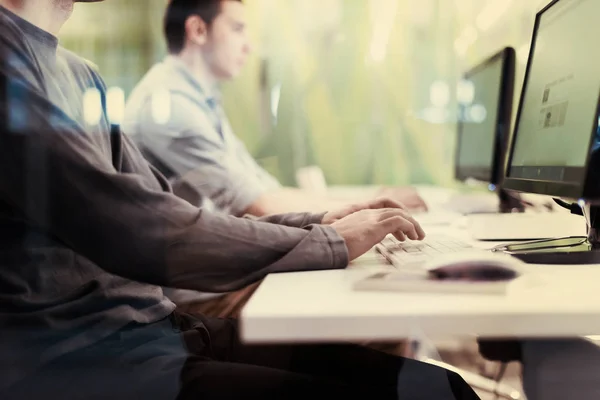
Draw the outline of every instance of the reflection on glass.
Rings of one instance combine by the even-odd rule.
[[[84,120],[88,125],[97,125],[100,121],[102,117],[102,109],[101,94],[99,90],[95,88],[88,88],[84,94],[83,102],[83,106]]]
[[[165,90],[158,90],[153,93],[151,102],[152,116],[154,120],[157,124],[166,124],[170,120],[171,114],[171,100],[169,91]]]
[[[460,104],[465,105],[469,105],[473,103],[475,96],[475,88],[474,84],[471,80],[467,80],[463,79],[458,82],[457,89],[457,100]]]
[[[436,107],[444,107],[448,105],[450,100],[450,90],[449,86],[446,82],[440,81],[436,81],[431,84],[430,91],[430,100],[432,105]]]
[[[125,94],[123,90],[119,87],[112,87],[107,90],[107,111],[108,117],[111,123],[119,125],[123,122],[125,110]]]
[[[484,105],[480,104],[474,104],[468,108],[468,121],[470,122],[479,123],[483,123],[486,119],[487,115],[487,111]]]

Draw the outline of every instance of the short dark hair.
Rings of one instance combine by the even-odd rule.
[[[221,3],[229,0],[170,0],[165,13],[164,22],[164,32],[168,50],[170,54],[178,54],[183,50],[186,38],[186,31],[185,24],[189,17],[196,15],[200,17],[209,27],[221,11]],[[243,0],[232,0],[241,2]]]

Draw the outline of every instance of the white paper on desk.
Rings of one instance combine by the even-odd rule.
[[[388,291],[404,293],[477,294],[489,294],[502,295],[506,294],[508,286],[511,281],[477,281],[438,279],[432,277],[425,272],[407,272],[395,270],[376,273],[356,282],[353,289],[360,291]]]
[[[587,236],[585,221],[583,217],[567,213],[508,213],[504,214],[472,215],[468,219],[468,229],[474,239],[481,240],[533,240],[557,237],[580,236]]]

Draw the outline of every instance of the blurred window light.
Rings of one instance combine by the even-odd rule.
[[[473,81],[463,79],[458,82],[457,87],[457,101],[461,104],[466,105],[470,105],[474,101],[475,93],[475,87]]]
[[[489,29],[497,23],[510,7],[513,1],[514,0],[489,0],[487,4],[482,11],[476,18],[476,25],[481,31],[485,31]]]
[[[483,123],[487,117],[487,112],[486,107],[480,104],[473,104],[469,109],[468,113],[468,117],[471,122],[479,123]]]
[[[398,0],[370,0],[369,6],[370,10],[371,24],[373,31],[369,49],[369,56],[371,60],[378,63],[384,61],[387,53],[389,42],[398,10]]]
[[[336,32],[334,39],[335,43],[342,43],[346,41],[347,40],[347,36],[343,33],[342,32],[338,32],[337,34]]]
[[[469,47],[465,42],[458,39],[457,39],[454,44],[455,50],[459,55],[463,56],[466,54]]]
[[[102,106],[101,95],[100,91],[96,88],[89,88],[84,92],[83,103],[83,110],[84,120],[86,124],[91,125],[97,125],[101,120],[103,111]]]
[[[447,108],[433,107],[427,107],[418,114],[418,118],[426,122],[433,124],[444,124],[450,122],[450,113]]]
[[[171,99],[170,92],[165,89],[161,89],[153,92],[151,99],[151,103],[152,117],[155,123],[162,125],[167,124],[171,117]]]
[[[472,26],[468,26],[460,35],[455,41],[454,45],[456,52],[461,55],[465,55],[469,47],[477,41],[478,37],[478,33],[476,29]]]
[[[525,63],[527,62],[530,50],[530,45],[531,44],[527,43],[519,47],[517,51],[517,57],[520,62]]]
[[[307,0],[296,2],[296,8],[299,27],[306,33],[324,31],[334,30],[338,29],[342,21],[343,9],[343,5],[341,0],[330,0],[308,1]],[[265,10],[274,7],[274,4],[269,4],[265,1]],[[270,3],[275,3],[282,0],[271,0]]]
[[[526,64],[530,55],[531,43],[526,43],[517,49],[517,57],[519,61]],[[536,43],[536,50],[541,50],[544,46],[544,42],[543,44],[542,40],[537,40]]]
[[[412,22],[417,26],[429,26],[435,13],[435,9],[436,5],[433,0],[418,0],[418,6],[410,6],[411,18]]]
[[[125,107],[125,94],[123,90],[119,87],[110,87],[107,92],[107,112],[109,120],[111,124],[120,124],[124,121]]]
[[[430,101],[433,106],[438,107],[444,107],[448,105],[450,101],[450,87],[446,82],[442,81],[436,81],[431,84],[430,89]]]
[[[271,93],[271,109],[272,117],[276,119],[277,119],[279,106],[280,105],[281,91],[281,87],[282,87],[281,83],[278,83],[272,88]]]

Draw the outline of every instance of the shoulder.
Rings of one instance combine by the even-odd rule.
[[[178,115],[183,119],[193,119],[198,118],[197,112],[205,113],[208,107],[206,97],[191,84],[178,68],[167,62],[161,62],[156,64],[149,70],[132,91],[127,102],[129,110],[138,109],[145,107],[149,107],[152,102],[157,101],[164,106],[160,108],[169,108],[171,115]]]
[[[61,46],[57,50],[57,58],[63,61],[79,80],[90,82],[95,86],[102,91],[105,91],[106,86],[99,72],[98,66],[92,62],[84,58]]]
[[[67,62],[74,68],[78,68],[92,71],[97,73],[98,69],[97,65],[90,61],[61,46],[59,46],[57,50],[57,55],[62,58]]]
[[[4,13],[0,12],[0,73],[10,79],[15,79],[22,80],[31,85],[35,85],[38,90],[45,91],[44,87],[43,76],[33,50],[24,33],[15,22]]]
[[[29,48],[27,41],[24,34],[17,24],[12,20],[9,16],[2,12],[0,12],[0,43],[4,46],[8,46],[12,44],[14,48],[22,48],[26,47]]]
[[[172,95],[197,100],[205,100],[203,95],[189,80],[187,75],[181,71],[181,69],[172,63],[164,61],[153,66],[143,79],[141,84],[145,86],[147,92],[159,91],[163,92],[167,91]]]

